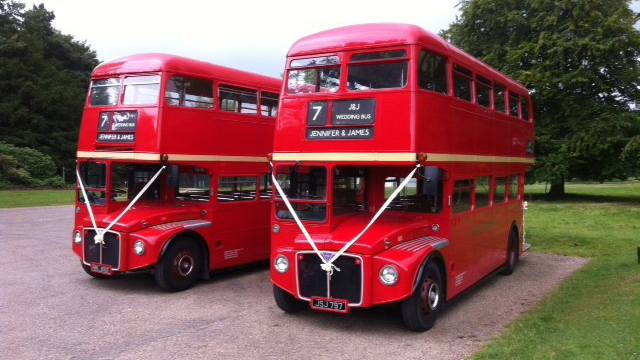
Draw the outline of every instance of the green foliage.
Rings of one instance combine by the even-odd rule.
[[[0,188],[4,188],[20,186],[29,187],[62,187],[65,185],[61,177],[56,175],[56,168],[52,158],[36,150],[28,148],[19,148],[7,143],[0,141]]]
[[[640,32],[633,26],[640,18],[630,7],[630,0],[603,0],[581,1],[529,0],[515,1],[493,0],[462,0],[460,4],[461,15],[443,35],[466,51],[524,83],[531,91],[535,108],[537,133],[537,154],[536,165],[530,175],[532,180],[561,184],[569,178],[603,181],[638,176],[640,172],[640,116]]]
[[[25,4],[10,0],[0,0],[0,140],[22,147],[28,147],[50,155],[58,168],[64,166],[68,169],[73,169],[80,121],[91,71],[98,63],[95,53],[85,43],[77,41],[53,28],[51,23],[55,17],[53,13],[46,10],[42,4],[25,11]]]

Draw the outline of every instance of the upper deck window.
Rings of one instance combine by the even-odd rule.
[[[521,105],[522,103],[521,110],[521,116],[523,120],[528,121],[530,120],[529,114],[529,110],[528,101],[526,97],[522,96],[521,99]]]
[[[492,84],[490,80],[478,75],[476,78],[476,101],[479,105],[487,108],[491,108],[491,88]]]
[[[202,79],[177,75],[173,75],[167,82],[165,94],[165,102],[170,105],[209,109],[213,107],[214,102],[213,89],[213,84],[211,80]]]
[[[506,113],[506,90],[505,86],[496,83],[495,85],[494,83],[494,102],[495,110],[500,111],[498,112]]]
[[[399,50],[395,50],[375,52],[353,54],[350,58],[351,62],[364,61],[369,61],[382,60],[403,58],[407,58],[406,50],[403,49]]]
[[[446,58],[425,50],[420,51],[418,63],[418,81],[419,85],[422,89],[448,94],[449,90],[448,86],[447,65],[447,60]]]
[[[288,85],[288,93],[291,94],[310,93],[321,92],[335,92],[338,90],[340,82],[340,66],[327,66],[329,67],[312,68],[293,70],[289,70]]]
[[[277,115],[279,96],[278,94],[269,92],[265,92],[261,92],[261,97],[260,101],[261,105],[261,112],[262,116],[274,117],[278,116]]]
[[[408,75],[408,60],[403,61],[383,62],[378,62],[371,64],[351,64],[348,68],[348,74],[347,85],[349,90],[362,90],[392,88],[398,88],[406,86]],[[353,54],[351,57],[351,62],[390,60],[406,58],[406,50],[391,50],[378,52]]]
[[[120,78],[109,78],[107,79],[97,79],[93,80],[91,86],[90,105],[96,106],[103,105],[117,105],[119,96],[120,86]]]
[[[510,115],[515,117],[519,117],[519,103],[520,103],[518,94],[511,92],[509,92],[509,113]]]
[[[471,71],[456,64],[452,65],[454,70],[453,74],[454,92],[455,97],[468,101],[472,101],[472,73]]]
[[[126,77],[124,81],[124,94],[123,105],[156,105],[158,101],[160,86],[160,75],[146,75],[144,76],[134,76]]]
[[[237,112],[245,114],[257,114],[257,90],[229,85],[220,85],[219,90],[220,108],[224,111],[228,111]]]
[[[292,60],[290,66],[291,68],[300,67],[308,67],[320,65],[327,65],[338,64],[339,60],[338,56],[327,56],[323,57],[318,57],[314,58],[302,59]]]

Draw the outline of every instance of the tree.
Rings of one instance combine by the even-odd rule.
[[[60,187],[64,186],[64,182],[60,176],[56,175],[56,168],[52,158],[36,150],[28,148],[19,148],[7,143],[0,141],[0,188],[8,188],[17,186],[36,187],[48,186],[49,187]]]
[[[550,182],[552,195],[563,195],[565,180],[574,179],[603,181],[638,176],[640,172],[639,148],[640,144],[640,32],[634,26],[640,18],[630,7],[630,0],[523,0],[517,1],[495,0],[462,0],[459,4],[461,15],[442,35],[466,51],[520,81],[531,90],[536,115],[537,153],[536,163],[529,175],[530,179]]]
[[[25,4],[10,0],[0,0],[0,140],[22,147],[33,148],[51,156],[59,170],[63,166],[71,170],[74,166],[75,152],[81,115],[91,72],[98,63],[95,53],[83,42],[79,42],[53,28],[51,23],[56,16],[41,4],[25,11]]]

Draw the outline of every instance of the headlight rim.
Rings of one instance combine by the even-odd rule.
[[[138,239],[133,242],[133,248],[132,246],[133,251],[136,255],[141,256],[145,254],[146,250],[146,245],[144,241],[140,239]],[[137,244],[141,244],[141,246],[140,246],[142,250],[139,252],[137,250]]]
[[[391,286],[397,284],[399,277],[399,272],[396,266],[395,266],[391,264],[386,264],[381,267],[381,268],[379,272],[379,279],[382,284],[387,286]],[[383,275],[385,269],[392,269],[395,273],[395,278],[390,282],[385,281]]]
[[[284,255],[282,254],[278,254],[275,258],[273,264],[274,268],[278,273],[283,274],[287,272],[289,270],[290,266],[290,262],[288,258]],[[284,259],[286,266],[282,271],[278,266],[278,260],[280,259]]]
[[[80,245],[82,242],[82,236],[80,231],[78,230],[77,229],[74,233],[73,237],[73,241],[76,245]]]

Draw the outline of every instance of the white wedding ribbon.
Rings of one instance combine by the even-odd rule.
[[[273,166],[271,163],[272,171],[272,181],[278,192],[282,198],[297,224],[300,229],[303,233],[315,252],[320,258],[322,262],[320,265],[322,269],[332,276],[334,269],[340,272],[340,269],[332,263],[340,256],[364,234],[375,222],[413,177],[416,171],[421,165],[417,165],[394,191],[381,207],[363,230],[350,241],[339,251],[333,255],[329,261],[327,261],[318,249],[292,207],[288,199],[280,187],[278,182],[274,175]]]
[[[104,233],[110,230],[113,225],[122,218],[147,190],[165,168],[167,166],[163,165],[156,173],[147,183],[129,204],[122,213],[107,226],[104,230],[100,231],[97,227],[93,213],[83,185],[78,170],[76,169],[77,174],[85,200],[94,228],[96,235],[94,236],[94,240],[96,244],[104,244]]]

